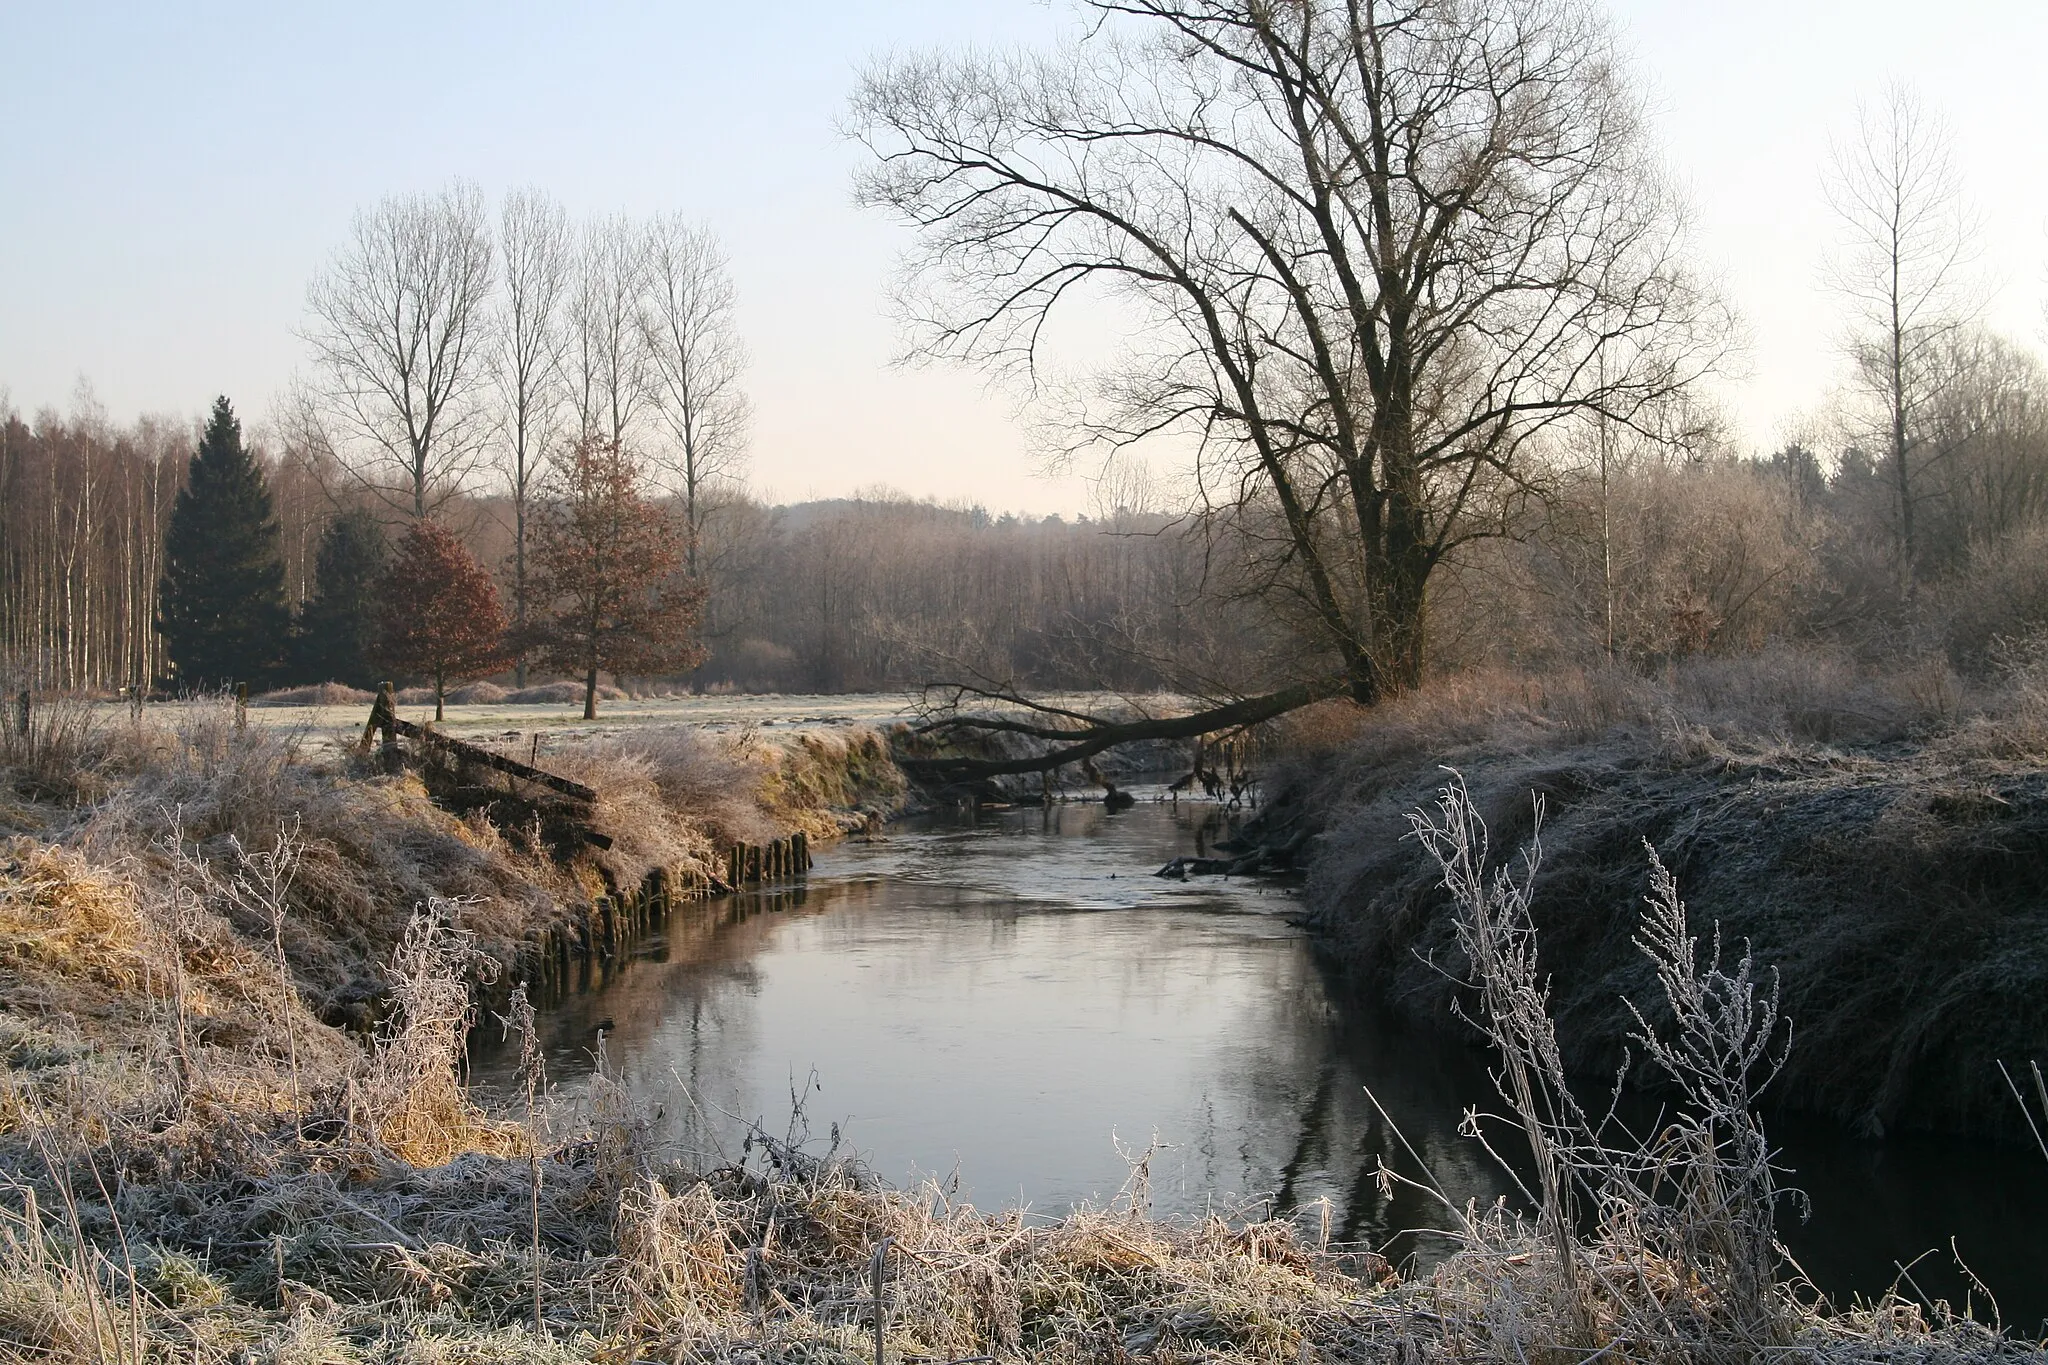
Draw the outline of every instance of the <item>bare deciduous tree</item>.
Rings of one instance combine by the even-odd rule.
[[[494,359],[502,414],[503,468],[512,505],[514,539],[512,598],[514,639],[525,638],[529,601],[527,556],[532,503],[552,439],[561,396],[562,315],[573,262],[566,214],[558,203],[540,191],[515,191],[506,197],[501,210],[500,235],[503,275]],[[523,652],[515,663],[520,687],[526,683],[526,662]]]
[[[693,580],[703,577],[701,557],[705,519],[717,503],[710,495],[717,484],[733,480],[744,454],[750,408],[740,383],[748,358],[737,328],[735,298],[726,255],[709,229],[672,215],[654,219],[647,236],[647,296],[642,322],[658,393],[657,404],[673,442],[671,457],[657,462],[683,507],[686,533],[685,570]]]
[[[2036,354],[1976,325],[1953,328],[1934,359],[1936,379],[1917,425],[1924,455],[1917,471],[1916,563],[1922,571],[1950,571],[2040,522],[2048,510],[2048,370]]]
[[[569,299],[564,371],[581,441],[601,440],[615,446],[625,445],[653,392],[645,335],[640,323],[647,259],[644,236],[629,219],[616,215],[589,221],[581,233]]]
[[[1882,411],[1885,450],[1896,503],[1901,581],[1910,581],[1917,555],[1914,460],[1922,440],[1918,419],[1936,387],[1943,344],[1970,312],[1964,276],[1973,256],[1974,226],[1964,205],[1945,126],[1925,111],[1908,87],[1893,84],[1876,102],[1860,108],[1856,135],[1835,145],[1825,187],[1843,233],[1827,269],[1830,283],[1850,304],[1854,314],[1848,344],[1860,381]]]
[[[1683,216],[1657,171],[1607,26],[1588,5],[1518,0],[1484,9],[1449,0],[1270,5],[1249,0],[1093,0],[1091,36],[1050,57],[890,57],[868,73],[854,101],[852,129],[878,156],[859,193],[919,231],[904,277],[920,350],[1035,377],[1047,324],[1077,299],[1108,292],[1131,309],[1135,353],[1082,417],[1080,439],[1120,446],[1166,431],[1195,436],[1210,513],[1237,526],[1264,572],[1266,599],[1294,618],[1331,682],[1365,703],[1414,684],[1423,665],[1429,576],[1465,542],[1503,531],[1519,502],[1541,491],[1543,443],[1559,424],[1597,412],[1625,427],[1684,389],[1719,357],[1725,317],[1682,265]]]
[[[322,415],[333,425],[332,441],[352,474],[378,498],[418,519],[461,490],[475,472],[488,441],[492,260],[489,229],[480,194],[473,185],[458,183],[437,194],[390,197],[355,218],[350,240],[309,290],[310,323],[305,337],[314,350]]]

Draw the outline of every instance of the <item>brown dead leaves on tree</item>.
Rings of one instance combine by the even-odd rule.
[[[535,599],[554,604],[536,620],[534,644],[541,666],[571,673],[585,680],[585,719],[595,719],[597,682],[600,671],[618,676],[682,672],[694,667],[704,653],[694,637],[705,595],[701,586],[681,576],[683,538],[663,511],[642,494],[640,466],[627,448],[608,440],[587,437],[566,455],[556,476],[550,502],[541,519],[534,555],[537,567]]]

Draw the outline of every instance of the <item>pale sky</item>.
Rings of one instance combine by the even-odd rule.
[[[517,184],[552,190],[575,213],[680,209],[713,225],[730,248],[753,365],[753,482],[778,499],[841,495],[869,485],[1038,512],[1086,509],[1082,482],[1040,478],[1009,403],[968,372],[889,369],[899,346],[884,300],[901,230],[852,206],[848,182],[861,154],[835,128],[857,70],[870,54],[894,48],[1035,42],[1065,29],[1068,10],[1027,0],[769,0],[754,4],[96,4],[0,2],[0,385],[20,410],[69,406],[82,377],[117,420],[145,411],[197,416],[220,391],[260,422],[303,362],[304,288],[345,236],[351,212],[383,195],[474,179],[490,196]],[[1851,127],[1856,101],[1900,77],[1952,125],[1962,174],[1985,225],[1983,255],[1993,324],[2038,348],[2048,259],[2048,0],[1614,0],[1614,15],[1653,101],[1668,160],[1694,199],[1701,255],[1743,315],[1751,341],[1745,375],[1722,395],[1744,440],[1763,450],[1825,399],[1838,374],[1836,306],[1817,281],[1831,226],[1819,185],[1829,137]]]

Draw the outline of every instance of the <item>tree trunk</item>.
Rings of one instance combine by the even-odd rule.
[[[1891,452],[1900,513],[1901,562],[1900,575],[1902,589],[1910,594],[1914,580],[1916,551],[1913,500],[1907,463],[1906,398],[1904,387],[1904,325],[1901,319],[1897,252],[1895,248],[1891,291],[1892,321],[1890,344]]]
[[[436,710],[435,719],[438,724],[445,720],[445,670],[437,668],[435,674],[435,700]]]
[[[597,719],[597,703],[598,669],[593,665],[587,670],[583,719],[592,720]]]
[[[527,519],[523,485],[515,502],[515,535],[514,638],[518,642],[519,652],[515,661],[515,688],[522,691],[527,685],[527,600],[528,594],[526,561]],[[524,466],[524,440],[521,436],[521,466]]]

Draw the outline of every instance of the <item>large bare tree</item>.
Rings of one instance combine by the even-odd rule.
[[[566,313],[567,327],[562,364],[580,441],[600,440],[625,447],[653,393],[652,370],[640,317],[647,276],[646,239],[641,229],[622,214],[587,221],[580,234]]]
[[[356,215],[349,240],[310,288],[307,340],[313,348],[319,412],[345,468],[377,498],[419,519],[469,484],[483,458],[491,427],[489,413],[492,250],[487,214],[476,186],[460,182],[439,193],[390,197]]]
[[[1848,348],[1863,387],[1875,402],[1896,506],[1900,581],[1910,582],[1919,553],[1916,512],[1919,495],[1914,466],[1922,445],[1921,414],[1939,389],[1942,353],[1970,311],[1965,275],[1973,257],[1974,229],[1955,169],[1947,129],[1923,109],[1909,88],[1895,84],[1860,110],[1855,135],[1835,145],[1825,185],[1842,233],[1828,266],[1829,280],[1853,310]]]
[[[718,504],[713,491],[735,478],[744,457],[750,408],[740,384],[748,358],[737,327],[735,295],[726,255],[709,229],[670,214],[655,219],[647,228],[646,297],[642,319],[647,349],[657,387],[657,405],[672,442],[668,457],[655,461],[683,506],[686,533],[685,570],[692,579],[703,578],[704,520]]]
[[[864,76],[850,124],[877,157],[858,192],[918,231],[904,277],[918,348],[1028,377],[1038,374],[1046,329],[1072,305],[1110,298],[1131,318],[1132,358],[1098,386],[1079,435],[1116,446],[1173,431],[1194,437],[1208,513],[1238,528],[1272,602],[1304,631],[1310,675],[1272,695],[1272,705],[1340,689],[1367,704],[1417,682],[1425,659],[1428,580],[1465,541],[1505,530],[1519,501],[1542,492],[1544,445],[1555,428],[1593,413],[1626,428],[1695,381],[1720,355],[1723,313],[1683,265],[1683,215],[1652,160],[1641,113],[1599,12],[1574,0],[1091,0],[1088,37],[1045,56],[891,56]]]
[[[560,204],[540,191],[516,191],[506,196],[500,213],[500,249],[503,262],[494,358],[501,413],[502,469],[511,498],[514,530],[512,599],[514,638],[525,639],[530,598],[527,559],[533,502],[549,451],[562,398],[561,362],[563,313],[574,261],[566,215]],[[516,661],[519,686],[526,685],[526,661],[523,652]]]

